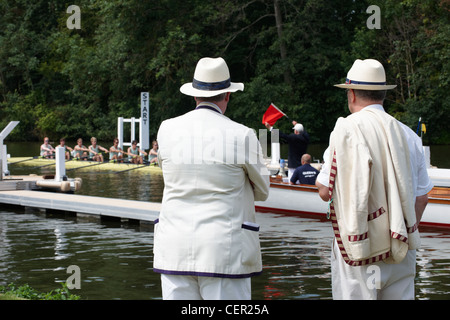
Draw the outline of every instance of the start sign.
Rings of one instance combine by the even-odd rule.
[[[150,148],[149,137],[149,93],[147,92],[141,92],[141,114],[140,135],[140,148],[144,150],[148,149]]]

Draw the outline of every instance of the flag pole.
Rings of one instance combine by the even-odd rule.
[[[290,121],[291,121],[289,117],[282,111],[272,103],[271,103],[273,106],[275,108],[281,113]]]

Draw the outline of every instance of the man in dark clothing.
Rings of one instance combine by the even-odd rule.
[[[289,134],[289,135],[279,131],[279,135],[281,139],[288,143],[288,167],[289,171],[288,174],[288,178],[290,179],[296,168],[302,165],[301,160],[302,157],[306,152],[309,141],[309,136],[302,124],[292,120],[294,133]],[[271,132],[272,127],[267,123],[265,125]]]
[[[298,180],[300,184],[316,185],[315,184],[317,176],[319,173],[319,171],[310,165],[311,161],[311,156],[308,154],[304,154],[302,157],[302,165],[295,170],[290,180],[291,185],[292,184],[296,184]]]

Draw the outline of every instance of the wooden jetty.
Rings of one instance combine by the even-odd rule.
[[[131,220],[136,220],[142,223],[152,223],[158,218],[161,205],[160,203],[99,197],[63,193],[28,190],[9,190],[7,191],[0,191],[0,203],[28,208],[32,208],[54,212],[69,212],[86,217],[90,216],[94,218],[110,217]]]

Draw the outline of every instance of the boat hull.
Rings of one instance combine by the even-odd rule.
[[[269,212],[290,215],[296,215],[321,219],[326,220],[326,216],[328,209],[328,204],[319,198],[318,190],[315,186],[299,185],[292,185],[272,180],[271,182],[269,196],[266,201],[255,201],[255,209],[260,212]],[[450,228],[450,188],[435,187],[429,194],[429,202],[424,212],[420,225],[420,227]]]
[[[82,160],[75,160],[71,160],[65,161],[65,166],[67,170],[81,170],[104,171],[111,171],[118,172],[132,170],[150,172],[162,172],[159,166],[155,165],[151,165],[145,164],[144,165],[127,163],[107,162],[86,161]],[[56,164],[54,159],[48,159],[25,157],[16,157],[8,159],[8,165],[11,166],[11,165],[24,166],[36,168],[42,168],[47,167],[52,168],[52,166]]]

